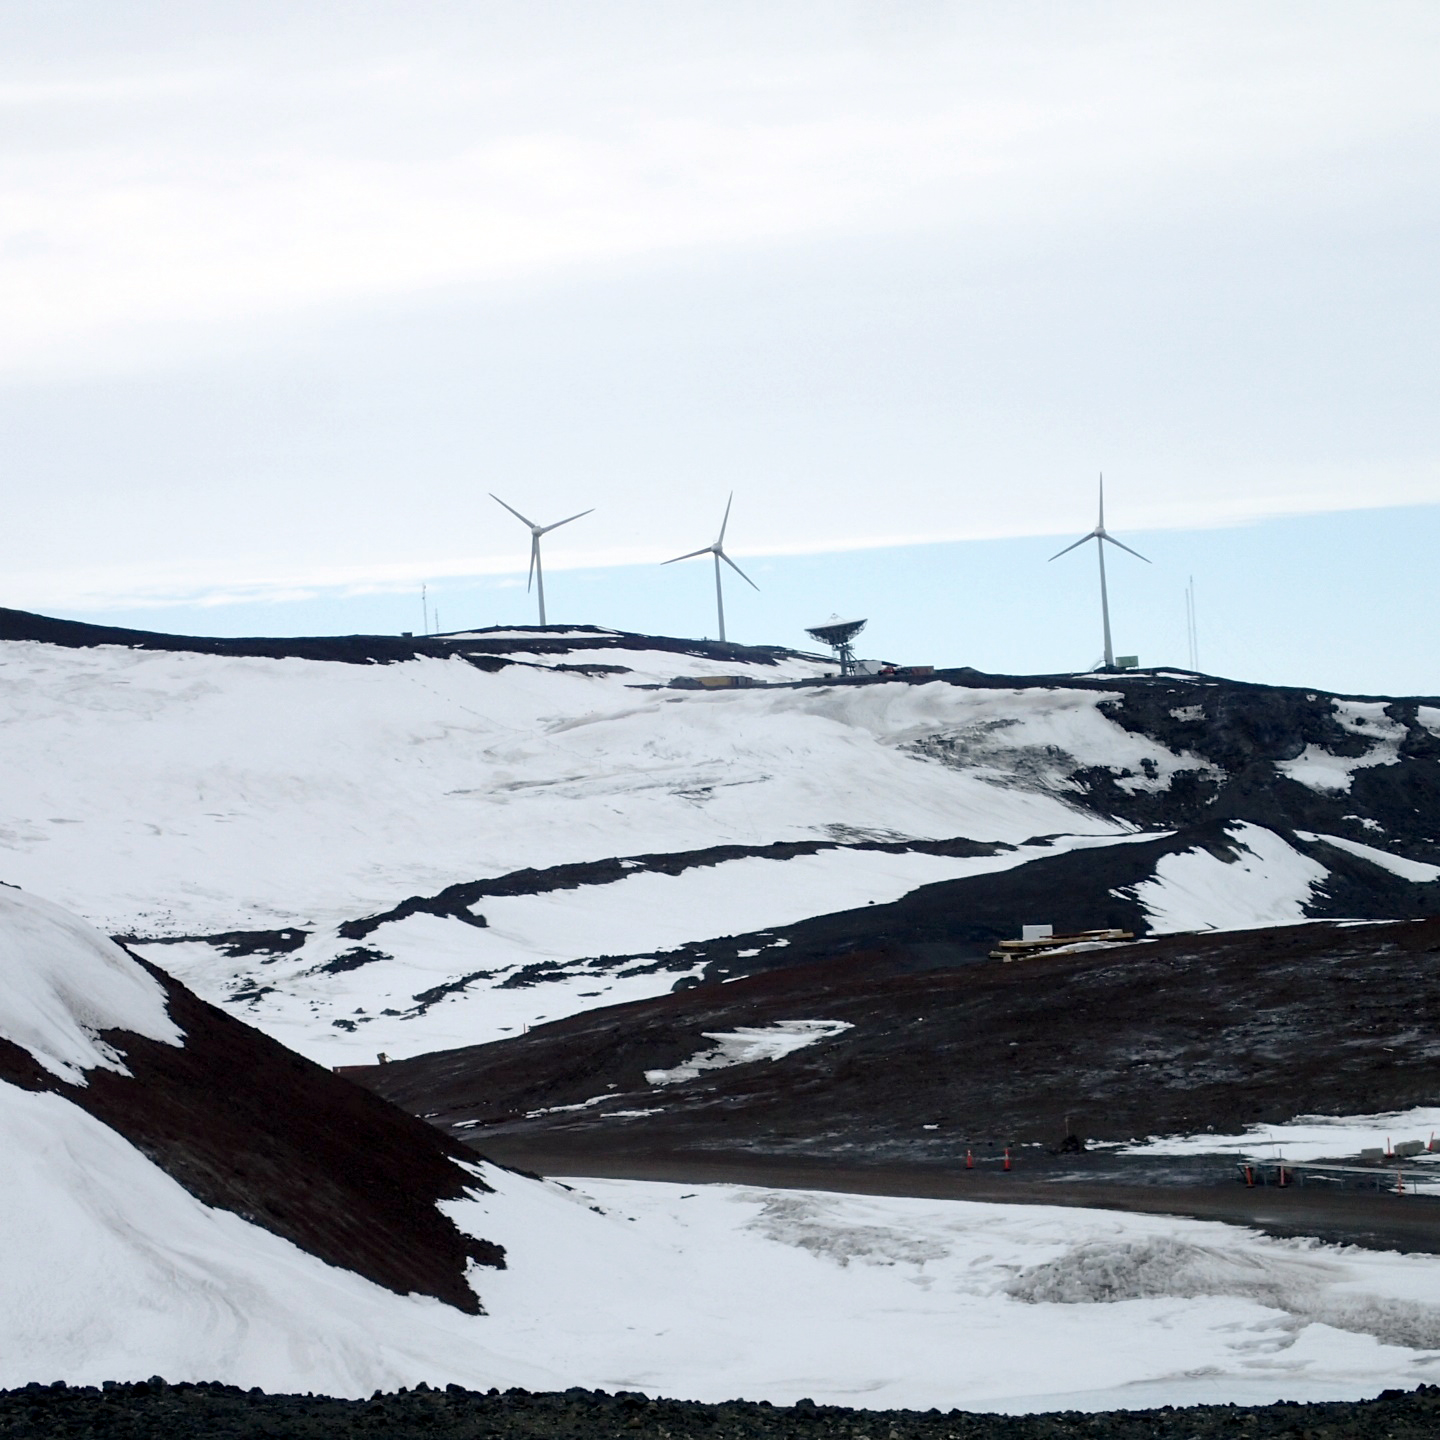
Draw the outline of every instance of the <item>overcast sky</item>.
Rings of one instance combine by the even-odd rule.
[[[0,10],[0,416],[7,504],[0,542],[0,604],[100,617],[269,604],[281,630],[290,606],[523,572],[527,537],[487,491],[546,521],[593,504],[597,512],[551,538],[550,569],[647,566],[710,541],[729,490],[737,492],[733,547],[741,561],[1083,532],[1103,468],[1117,533],[1192,532],[1277,518],[1440,504],[1436,409],[1440,10],[1434,3],[776,3],[512,3],[49,0]]]

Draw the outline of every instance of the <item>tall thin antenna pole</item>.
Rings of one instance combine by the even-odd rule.
[[[1114,658],[1111,634],[1103,543],[1097,540],[1097,552],[1099,560],[1100,587],[1101,591],[1104,649],[1104,663],[1107,669],[1114,667]]]
[[[539,623],[542,628],[546,627],[547,622],[546,615],[543,572],[539,539],[537,535],[534,542],[534,552],[535,574],[538,594],[539,614]]]
[[[723,594],[720,565],[720,558],[718,552],[713,555],[714,563],[716,588],[719,641],[725,642],[726,638],[723,602]]]
[[[427,586],[422,582],[422,633],[427,636],[430,634],[430,627],[427,594]]]
[[[1189,577],[1186,594],[1187,608],[1187,634],[1190,668],[1194,671],[1199,671],[1198,644],[1198,622],[1195,597],[1194,580],[1193,575]]]

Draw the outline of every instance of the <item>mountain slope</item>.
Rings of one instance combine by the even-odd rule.
[[[472,1143],[511,1155],[540,1154],[578,1174],[622,1156],[716,1159],[755,1156],[962,1172],[968,1150],[994,1155],[1007,1144],[1054,1148],[1070,1133],[1113,1143],[1156,1134],[1234,1134],[1253,1124],[1282,1124],[1301,1114],[1373,1114],[1435,1104],[1440,1076],[1440,918],[1393,925],[1310,924],[1082,947],[1018,962],[915,969],[899,946],[855,952],[570,1017],[503,1042],[427,1055],[358,1072],[378,1092]]]
[[[59,1130],[94,1135],[93,1120],[122,1138],[205,1206],[229,1211],[316,1256],[397,1292],[428,1294],[470,1312],[480,1307],[469,1281],[472,1265],[503,1266],[503,1248],[460,1232],[438,1207],[487,1187],[462,1162],[470,1158],[426,1126],[196,999],[175,981],[143,965],[60,909],[6,887],[0,890],[0,953],[5,975],[0,997],[0,1082],[15,1113],[49,1113]]]
[[[294,641],[216,641],[105,631],[6,612],[1,617],[0,709],[7,745],[0,832],[0,876],[57,897],[217,1003],[327,1064],[496,1039],[589,1006],[663,993],[673,986],[897,937],[952,964],[1031,920],[1070,926],[1114,919],[1141,932],[1279,923],[1320,916],[1384,918],[1432,914],[1440,854],[1440,702],[1339,697],[1168,672],[1048,677],[985,676],[962,668],[927,677],[834,683],[814,656],[579,628]],[[669,678],[724,672],[761,683],[717,692],[664,688]]]
[[[0,888],[0,1292],[0,1386],[61,1378],[78,1385],[151,1376],[353,1396],[415,1383],[562,1389],[573,1384],[687,1396],[1023,1409],[1361,1395],[1431,1374],[1440,1326],[1432,1257],[1286,1248],[1245,1231],[1154,1216],[748,1189],[603,1182],[577,1191],[462,1156],[454,1141],[209,1008],[55,906]],[[739,987],[715,985],[669,999],[713,1002]],[[1040,1342],[1051,1355],[1045,1368],[1015,1361]],[[671,1042],[671,1069],[695,1059]],[[794,969],[741,984],[791,982]]]

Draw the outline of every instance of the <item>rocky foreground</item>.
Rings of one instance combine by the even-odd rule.
[[[1214,1437],[1296,1436],[1314,1440],[1431,1437],[1440,1432],[1440,1385],[1385,1393],[1371,1402],[1311,1404],[1284,1403],[1260,1407],[1213,1406],[1137,1411],[1000,1416],[961,1412],[868,1411],[799,1402],[791,1408],[734,1401],[716,1405],[656,1399],[635,1392],[471,1392],[452,1385],[441,1391],[424,1385],[358,1402],[302,1395],[273,1395],[221,1385],[170,1385],[156,1380],[104,1388],[33,1385],[0,1394],[0,1437],[29,1440],[69,1437],[235,1437],[388,1437],[566,1437],[680,1440],[684,1437],[845,1437],[855,1440],[1055,1440],[1073,1436],[1096,1440],[1204,1440]]]

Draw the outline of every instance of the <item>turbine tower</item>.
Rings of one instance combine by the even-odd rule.
[[[1099,484],[1099,512],[1097,526],[1089,533],[1050,558],[1053,561],[1093,539],[1096,543],[1099,566],[1104,648],[1104,664],[1107,669],[1114,667],[1114,660],[1108,603],[1104,553],[1104,543],[1109,543],[1149,563],[1147,558],[1112,537],[1105,529],[1103,478],[1102,473]]]
[[[540,540],[543,535],[565,524],[593,512],[593,508],[547,526],[537,525],[491,492],[492,498],[529,528],[532,536],[529,579],[527,583],[527,593],[533,584],[538,590],[539,623],[541,627],[547,626]]]
[[[733,497],[732,491],[725,509],[718,538],[713,544],[661,563],[668,564],[710,553],[714,561],[719,640],[724,642],[726,638],[720,563],[722,559],[753,588],[760,589],[723,550],[723,542]]]

